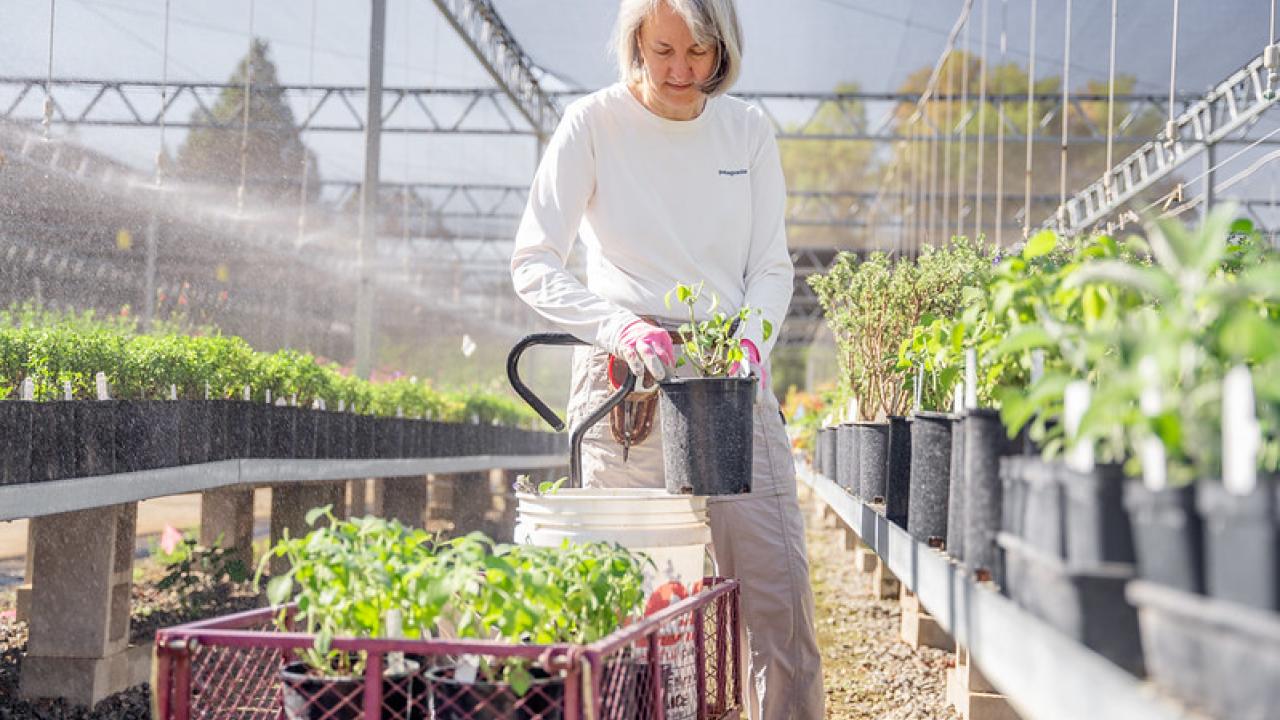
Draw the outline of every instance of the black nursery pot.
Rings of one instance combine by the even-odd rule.
[[[1280,529],[1277,524],[1277,484],[1273,478],[1259,478],[1257,487],[1247,495],[1232,495],[1220,482],[1201,482],[1196,485],[1198,507],[1204,527],[1206,587],[1207,594],[1213,597],[1265,610],[1280,610]]]
[[[360,720],[365,717],[363,705],[363,678],[353,677],[322,678],[311,674],[306,663],[300,661],[287,664],[280,671],[281,700],[286,720]],[[427,717],[422,708],[426,691],[425,684],[417,674],[416,664],[411,664],[410,673],[399,676],[385,675],[382,684],[382,717],[402,717],[408,720]]]
[[[968,412],[964,422],[964,476],[966,484],[964,558],[965,569],[976,574],[984,571],[993,574],[997,573],[999,553],[995,539],[1001,527],[1003,493],[999,470],[1001,458],[1012,450],[997,410],[975,409]]]
[[[1124,511],[1123,497],[1125,480],[1122,467],[1118,465],[1100,465],[1087,474],[1063,466],[1058,469],[1065,505],[1066,559],[1073,568],[1095,568],[1108,563],[1134,564],[1135,560],[1132,529],[1128,513]]]
[[[218,460],[241,459],[252,457],[252,449],[257,405],[248,402],[227,400],[215,402],[221,407],[220,413],[225,416],[224,441],[222,450],[213,457]],[[219,411],[214,411],[216,416]]]
[[[887,519],[905,528],[908,520],[911,466],[911,418],[892,415],[889,419],[889,443],[887,453],[887,467],[885,509]]]
[[[454,679],[454,666],[436,667],[426,673],[429,703],[429,717],[435,720],[557,720],[564,716],[565,697],[564,680],[558,677],[548,677],[546,673],[536,668],[532,670],[535,679],[525,695],[517,696],[509,684],[478,681],[466,683]]]
[[[21,401],[0,401],[0,485],[22,484],[30,481],[30,476],[32,441],[32,420],[34,403]]]
[[[913,416],[911,434],[911,462],[907,528],[909,533],[920,542],[939,543],[946,540],[953,419],[949,413],[919,412]]]
[[[867,503],[884,503],[887,495],[887,483],[890,423],[862,422],[854,425],[856,445],[855,461],[859,467],[857,475],[860,490],[859,495]]]
[[[219,461],[227,459],[229,443],[228,437],[229,403],[221,400],[209,400],[204,403],[208,414],[209,452],[208,461]]]
[[[313,459],[317,457],[320,430],[319,425],[323,413],[321,411],[298,407],[292,408],[295,420],[294,444],[292,458],[297,459]]]
[[[178,466],[179,457],[179,414],[178,403],[170,401],[119,401],[116,418],[116,472],[130,472]]]
[[[1126,482],[1124,493],[1124,504],[1129,513],[1134,536],[1138,573],[1142,579],[1168,586],[1185,592],[1203,594],[1205,586],[1203,524],[1195,505],[1195,488],[1191,486],[1150,490],[1137,479]]]
[[[272,451],[274,440],[272,424],[275,417],[275,408],[264,402],[255,402],[248,405],[249,425],[249,457],[257,459],[265,459],[274,457]]]
[[[72,401],[35,402],[33,409],[31,432],[30,482],[46,482],[74,477],[76,469],[76,444],[75,407],[77,403]]]
[[[835,477],[837,484],[857,497],[861,498],[859,474],[859,448],[856,431],[854,424],[842,424],[835,428],[833,434],[837,446],[836,457]]]
[[[274,459],[293,459],[297,441],[297,420],[300,409],[286,406],[268,406],[270,418],[270,438],[267,457]]]
[[[698,496],[749,494],[752,487],[754,401],[758,383],[752,378],[701,378],[660,382],[659,398],[666,488],[671,494],[692,494]]]
[[[1019,528],[1013,533],[1025,539],[1032,548],[1056,558],[1066,559],[1066,533],[1063,488],[1059,475],[1063,466],[1058,463],[1048,462],[1036,457],[1019,456],[1005,459],[1003,463],[1006,478],[1005,497],[1017,499],[1010,509],[1016,515],[1009,517],[1010,527]]]
[[[377,418],[375,433],[375,447],[376,457],[380,459],[395,459],[401,456],[403,444],[402,427],[395,418],[384,418]]]
[[[83,401],[75,403],[75,419],[76,451],[75,476],[82,477],[113,474],[116,470],[116,447],[115,438],[118,401]]]
[[[176,402],[179,415],[179,464],[188,465],[208,462],[212,454],[213,437],[210,431],[212,424],[211,403],[204,401],[195,401],[185,400]]]
[[[950,464],[950,480],[948,492],[948,511],[946,545],[946,553],[959,562],[964,562],[965,550],[967,487],[964,458],[966,429],[965,424],[965,416],[954,416]]]
[[[353,415],[353,436],[352,457],[358,459],[368,459],[376,457],[375,449],[376,418],[369,415]]]
[[[831,427],[820,430],[822,441],[820,447],[820,462],[819,473],[832,482],[837,482],[838,462],[838,428]]]

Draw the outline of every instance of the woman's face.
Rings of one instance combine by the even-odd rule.
[[[695,117],[701,111],[704,95],[700,89],[716,68],[716,49],[698,44],[684,19],[664,2],[642,24],[639,36],[640,53],[645,67],[644,80],[648,97],[662,114],[682,118]]]

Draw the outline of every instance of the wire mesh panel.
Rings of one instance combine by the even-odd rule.
[[[312,636],[275,630],[275,610],[265,609],[161,631],[157,636],[156,717],[162,720],[358,720],[599,720],[707,720],[738,715],[737,582],[712,580],[704,590],[627,627],[590,646],[539,646],[451,640],[334,639],[332,649],[350,654],[354,669],[349,677],[320,677],[310,672],[297,653],[313,646]]]

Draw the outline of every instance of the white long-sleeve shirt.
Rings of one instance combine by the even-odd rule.
[[[676,121],[660,118],[645,107],[620,83],[579,99],[568,107],[539,164],[515,242],[510,268],[516,293],[541,315],[574,336],[610,351],[620,331],[639,316],[651,316],[673,326],[688,319],[684,306],[665,307],[663,296],[677,284],[705,282],[705,290],[718,296],[721,310],[732,312],[745,305],[761,310],[739,335],[752,340],[767,359],[792,297],[794,270],[787,247],[785,225],[786,189],[772,125],[758,108],[729,96],[710,98],[696,120]],[[586,286],[565,269],[570,250],[579,235],[588,253]],[[775,333],[769,341],[762,340],[762,318],[771,321]]]

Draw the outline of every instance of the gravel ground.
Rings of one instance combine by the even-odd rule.
[[[835,720],[958,720],[960,716],[945,703],[945,673],[950,661],[948,653],[926,648],[914,651],[898,639],[900,613],[897,600],[872,599],[862,575],[852,572],[853,553],[844,549],[844,532],[815,521],[815,501],[802,487],[801,500],[808,527],[808,547],[815,594],[818,638],[824,663],[823,672],[827,698],[827,718]]]

